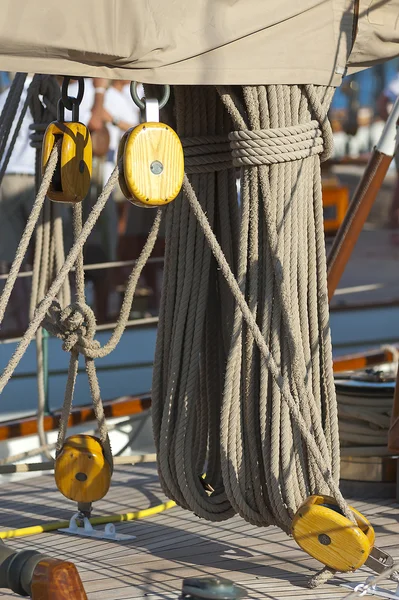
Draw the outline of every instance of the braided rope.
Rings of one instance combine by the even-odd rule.
[[[54,268],[57,262],[56,257],[64,258],[63,235],[60,209],[52,203],[46,202],[44,206],[37,224],[36,232],[30,304],[30,318],[32,318],[36,306],[46,293],[54,275]],[[36,192],[38,191],[41,181],[42,166],[41,161],[41,151],[44,132],[48,125],[54,118],[54,113],[47,109],[47,105],[56,103],[60,95],[59,86],[54,76],[34,75],[34,93],[28,94],[27,98],[34,122],[42,129],[41,139],[32,144],[36,149],[35,155],[35,176]],[[37,417],[37,425],[40,446],[46,446],[47,442],[44,424],[46,402],[44,352],[44,340],[42,328],[38,328],[36,335],[37,388],[38,392]],[[63,292],[70,297],[70,290],[64,286],[59,295],[63,298]],[[47,458],[52,459],[50,452],[45,450]],[[69,289],[69,281],[67,277],[66,281]]]
[[[185,201],[177,201],[167,210],[167,241],[163,292],[153,378],[153,423],[163,490],[180,505],[209,520],[223,520],[237,512],[248,521],[261,526],[276,523],[289,533],[293,514],[310,493],[331,493],[346,516],[354,523],[354,518],[339,490],[339,444],[329,331],[319,158],[329,153],[331,133],[325,118],[332,91],[323,87],[273,86],[244,87],[242,100],[230,89],[217,89],[222,102],[218,102],[212,89],[176,87],[178,133],[182,134],[190,178],[184,181]],[[241,224],[237,233],[235,182],[232,155],[235,151],[241,159]],[[197,229],[201,229],[215,258],[217,269]],[[232,292],[237,305],[226,302],[226,290]],[[227,122],[223,104],[234,124]],[[200,476],[206,470],[205,484]]]
[[[193,138],[182,138],[182,144],[184,148],[186,173],[210,173],[242,166],[255,166],[268,165],[301,160],[324,152],[324,142],[318,120],[312,120],[306,123],[286,127],[250,130],[246,129],[240,129],[231,132],[226,136],[197,136]]]

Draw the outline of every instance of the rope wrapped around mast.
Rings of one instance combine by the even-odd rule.
[[[209,520],[222,520],[238,513],[249,522],[261,526],[275,523],[288,533],[293,515],[310,493],[331,493],[348,516],[352,517],[339,491],[339,438],[330,341],[321,191],[320,157],[325,158],[331,150],[331,133],[326,116],[333,90],[329,88],[310,86],[262,86],[220,89],[180,86],[175,88],[178,132],[183,139],[190,182],[186,179],[185,194],[166,211],[167,240],[163,292],[153,378],[153,420],[161,480],[165,493],[182,506]],[[237,203],[235,163],[241,166],[241,202]]]
[[[251,130],[238,130],[230,132],[227,136],[200,136],[189,138],[181,138],[185,156],[185,169],[187,173],[202,173],[218,171],[235,167],[274,164],[303,159],[309,156],[320,154],[324,151],[323,137],[318,122],[314,120],[307,123],[283,128]]]

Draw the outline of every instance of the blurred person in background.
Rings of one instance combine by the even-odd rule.
[[[30,145],[30,131],[29,127],[33,120],[29,107],[24,118],[2,181],[0,192],[0,272],[4,274],[8,273],[12,263],[35,199],[35,150]],[[17,279],[9,305],[11,312],[9,316],[11,320],[10,328],[18,331],[26,328],[28,321],[28,315],[26,299],[29,295],[29,285],[27,279]],[[28,76],[25,82],[21,97],[11,130],[9,139],[11,139],[22,110],[32,78]],[[22,269],[28,270],[32,264],[32,254],[30,250],[25,258]],[[4,107],[8,94],[8,88],[0,94],[0,113]]]

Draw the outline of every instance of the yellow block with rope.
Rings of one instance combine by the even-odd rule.
[[[80,434],[68,437],[56,459],[54,472],[56,485],[62,494],[66,497],[79,503],[90,503],[99,500],[105,496],[110,487],[112,471],[111,467],[106,459],[99,439],[93,436],[84,434]]]
[[[56,121],[49,125],[44,136],[42,158],[42,172],[44,172],[52,150],[57,141],[61,141],[58,163],[47,194],[50,199],[57,202],[74,203],[82,201],[89,192],[92,169],[92,144],[90,134],[86,126],[79,122],[66,122]]]
[[[123,158],[123,165],[120,175],[120,186],[123,193],[133,204],[146,207],[160,207],[174,200],[180,191],[182,185],[184,173],[184,160],[182,146],[178,135],[166,124],[154,122],[150,123],[146,122],[130,130],[123,136],[119,146],[118,159]]]
[[[169,97],[169,86],[165,86],[164,96],[160,102],[155,99],[140,100],[137,93],[137,84],[133,81],[131,89],[133,99],[145,114],[145,122],[125,133],[120,142],[118,152],[118,163],[120,167],[119,183],[122,191],[126,198],[136,205],[148,208],[155,207],[160,207],[167,204],[176,198],[182,186],[184,174],[184,157],[183,150],[179,137],[169,125],[159,122],[159,111],[166,103]]]
[[[373,548],[375,540],[374,529],[366,518],[350,506],[356,520],[357,526],[341,513],[334,498],[327,496],[312,495],[306,501],[298,510],[292,522],[292,532],[295,540],[301,548],[311,556],[330,568],[341,572],[354,571],[363,565],[367,560]]]

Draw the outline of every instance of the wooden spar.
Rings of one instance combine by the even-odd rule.
[[[334,241],[327,260],[328,294],[330,301],[333,296],[367,218],[371,208],[380,189],[385,176],[394,155],[397,143],[396,137],[397,123],[399,116],[399,97],[395,103],[387,121],[380,139],[374,150],[356,190],[344,220],[339,229]]]
[[[334,373],[359,370],[384,363],[388,363],[393,362],[394,359],[393,352],[386,348],[376,350],[359,354],[347,355],[334,359],[333,366]]]
[[[128,396],[116,400],[112,400],[104,402],[104,412],[107,419],[130,416],[135,414],[139,414],[150,408],[151,404],[151,399],[149,395],[144,395],[139,397],[132,397]],[[8,440],[12,438],[18,438],[37,434],[37,416],[33,415],[21,419],[5,421],[0,424],[0,441]],[[68,427],[76,426],[95,421],[95,415],[92,405],[86,405],[72,409],[68,422]],[[46,432],[58,429],[60,416],[60,410],[44,417],[44,428]]]
[[[398,369],[394,394],[393,406],[390,426],[388,434],[388,447],[391,452],[399,453],[399,367]]]

